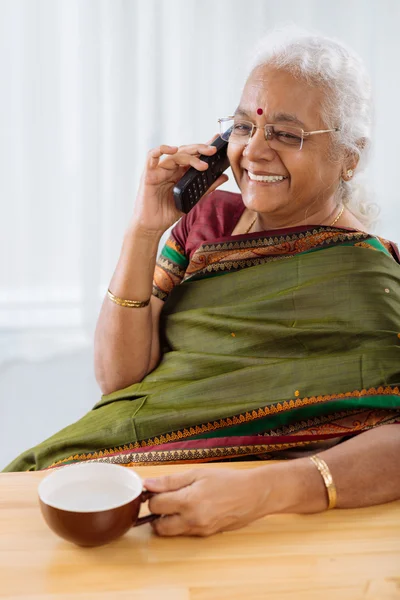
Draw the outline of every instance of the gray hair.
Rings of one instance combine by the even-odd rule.
[[[359,156],[359,162],[353,178],[349,181],[341,180],[337,193],[337,201],[347,205],[348,209],[369,229],[375,224],[379,213],[379,207],[369,197],[366,187],[362,183],[362,174],[367,164],[370,153],[373,105],[370,79],[362,59],[341,41],[301,29],[296,26],[287,26],[272,31],[259,41],[248,64],[248,75],[257,67],[268,65],[290,72],[294,77],[303,79],[309,85],[323,86],[327,91],[322,109],[322,117],[328,129],[337,127],[341,130],[335,136],[338,144]]]

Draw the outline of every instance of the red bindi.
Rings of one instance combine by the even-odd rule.
[[[264,114],[263,113],[263,109],[262,108],[258,108],[257,110],[257,114],[260,115]]]

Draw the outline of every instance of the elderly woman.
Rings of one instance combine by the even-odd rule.
[[[212,145],[161,146],[149,152],[133,216],[126,233],[121,254],[98,320],[95,347],[95,374],[105,396],[88,415],[13,461],[8,470],[28,470],[92,460],[131,465],[153,463],[218,461],[260,457],[291,459],[244,471],[204,469],[145,481],[147,489],[159,493],[150,500],[151,511],[164,516],[152,525],[160,535],[205,534],[240,527],[268,513],[321,511],[328,508],[367,506],[400,498],[400,391],[400,258],[395,245],[366,231],[367,212],[354,193],[357,172],[370,143],[370,87],[360,60],[340,44],[322,37],[304,36],[278,44],[267,36],[256,57],[234,115],[220,121],[222,138],[228,141],[228,157],[241,194],[213,191],[228,178],[223,175],[187,216],[176,210],[171,189],[190,166],[204,172],[208,167],[199,155],[212,156],[216,149]],[[180,216],[157,262],[156,255],[161,236]]]

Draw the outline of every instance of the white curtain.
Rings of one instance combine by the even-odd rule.
[[[36,357],[90,343],[99,307],[119,254],[123,233],[130,217],[146,151],[161,143],[178,144],[208,140],[216,131],[216,118],[230,113],[236,107],[250,50],[255,41],[272,26],[290,21],[342,39],[361,53],[372,75],[376,101],[376,141],[368,176],[383,214],[377,232],[395,241],[400,240],[397,175],[400,91],[398,60],[400,53],[400,3],[396,0],[339,0],[331,3],[314,0],[151,0],[0,0],[0,172],[0,362],[20,356]],[[235,190],[232,180],[225,187]]]

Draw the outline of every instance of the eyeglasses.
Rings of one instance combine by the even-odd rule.
[[[269,146],[275,150],[293,150],[298,151],[303,148],[304,138],[308,137],[312,135],[339,131],[339,128],[313,131],[305,131],[301,128],[284,125],[268,124],[262,127],[257,127],[251,122],[242,120],[238,120],[231,116],[224,118],[218,119],[220,130],[220,135],[222,139],[230,143],[242,145],[247,145],[254,134],[256,129],[264,129],[265,140],[269,142]]]

